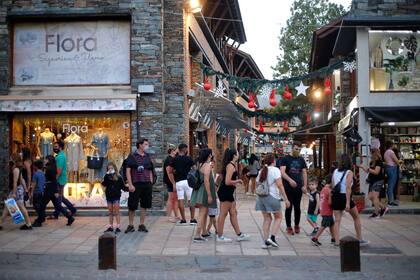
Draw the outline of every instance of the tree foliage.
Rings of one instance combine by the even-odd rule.
[[[293,76],[302,75],[308,72],[308,66],[310,57],[313,32],[322,26],[345,14],[345,8],[341,5],[329,2],[329,0],[295,0],[290,10],[291,15],[287,22],[286,26],[281,29],[279,40],[280,54],[277,58],[277,65],[273,67],[274,73],[274,77],[278,78],[286,76]]]

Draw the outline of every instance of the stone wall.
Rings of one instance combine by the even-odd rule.
[[[352,3],[351,13],[358,16],[364,16],[368,15],[373,16],[386,16],[409,15],[420,15],[420,1],[416,0],[353,0]]]
[[[2,206],[4,202],[4,198],[6,197],[8,188],[8,173],[9,167],[8,169],[9,155],[9,138],[8,115],[0,113],[0,170],[3,170],[0,173],[0,206]]]
[[[132,144],[134,149],[136,140],[140,137],[148,138],[155,153],[156,166],[160,172],[167,143],[177,144],[185,140],[188,144],[188,114],[184,114],[186,106],[185,85],[186,48],[185,44],[188,40],[185,25],[184,0],[49,0],[45,1],[13,0],[2,0],[0,4],[0,94],[7,94],[10,86],[9,62],[11,57],[9,50],[9,35],[11,24],[6,21],[7,13],[22,18],[29,16],[56,16],[65,15],[73,18],[102,16],[125,15],[131,18],[131,86],[133,94],[137,94],[138,85],[154,85],[154,93],[141,95],[138,101],[137,113],[132,113]],[[161,182],[155,187],[154,208],[162,208],[164,203]],[[3,158],[3,153],[8,154],[7,142],[0,139],[1,143],[0,152],[1,159],[0,170],[7,170]],[[8,128],[8,124],[0,118],[1,132]],[[0,176],[0,183],[3,187],[5,183]]]

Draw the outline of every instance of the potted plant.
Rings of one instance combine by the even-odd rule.
[[[404,44],[407,49],[407,56],[408,60],[409,68],[410,71],[414,71],[416,67],[415,56],[416,56],[417,46],[417,40],[415,36],[413,35],[412,35],[404,40]]]
[[[403,56],[399,56],[395,59],[385,59],[385,71],[390,74],[390,82],[388,88],[390,89],[394,89],[393,78],[393,74],[394,72],[398,72],[407,71],[408,69],[408,59]]]

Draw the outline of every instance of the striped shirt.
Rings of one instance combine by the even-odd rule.
[[[152,171],[148,169],[144,169],[140,171],[136,168],[131,167],[131,173],[132,183],[147,182],[152,182]],[[143,166],[147,159],[149,161],[151,160],[149,156],[145,154],[141,155],[137,152],[136,152],[132,154],[132,155],[136,162],[138,166]]]

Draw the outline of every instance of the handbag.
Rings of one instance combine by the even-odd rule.
[[[89,169],[101,169],[103,165],[103,161],[104,159],[103,157],[95,156],[87,156],[87,165]]]
[[[268,196],[270,192],[269,193],[269,189],[268,178],[263,182],[258,182],[257,184],[256,191],[256,195],[262,197]]]

